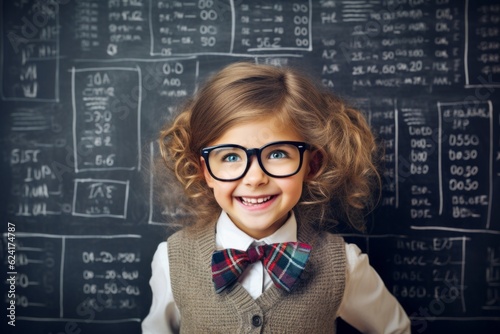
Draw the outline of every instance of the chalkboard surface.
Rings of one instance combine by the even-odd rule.
[[[158,193],[169,192],[169,184],[155,179],[152,161],[159,155],[155,140],[161,124],[172,116],[176,106],[193,93],[205,78],[228,63],[242,60],[300,67],[363,110],[385,151],[382,197],[377,210],[368,217],[368,234],[345,233],[346,240],[359,244],[412,319],[414,333],[499,333],[500,321],[500,4],[495,0],[382,0],[316,1],[180,0],[176,1],[136,0],[58,0],[36,1],[5,0],[1,2],[0,122],[2,151],[0,204],[4,310],[1,333],[140,333],[140,323],[151,305],[150,262],[157,245],[173,232],[178,211],[175,193],[167,203],[160,203]]]

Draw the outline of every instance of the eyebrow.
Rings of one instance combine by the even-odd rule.
[[[219,147],[221,148],[217,148],[213,150],[212,149],[212,153],[215,155],[213,156],[217,156],[228,151],[232,151],[241,149],[240,148],[232,147]]]

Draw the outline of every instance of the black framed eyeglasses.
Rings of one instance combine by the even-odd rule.
[[[297,174],[301,168],[303,160],[304,151],[310,149],[312,146],[304,142],[290,141],[277,141],[265,145],[260,148],[254,148],[248,149],[242,146],[234,144],[226,144],[203,148],[201,154],[205,161],[208,171],[213,178],[220,181],[234,181],[243,177],[249,169],[251,164],[251,157],[255,155],[262,170],[269,176],[276,178],[282,178],[291,176]]]

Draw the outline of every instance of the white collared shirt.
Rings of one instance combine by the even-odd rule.
[[[362,254],[359,248],[354,244],[346,244],[346,261],[347,271],[345,291],[338,313],[340,317],[363,333],[410,333],[410,322],[406,314],[398,302],[386,288],[380,277],[370,265],[366,254]],[[142,324],[142,332],[147,334],[160,333],[172,333],[172,328],[179,328],[180,315],[174,300],[171,286],[167,242],[162,242],[155,253],[152,263],[152,275],[150,282],[153,294],[153,299],[150,311]],[[231,248],[246,251],[251,245],[267,244],[297,241],[297,224],[293,212],[283,226],[271,235],[260,240],[256,240],[241,231],[223,211],[218,220],[216,228],[216,245],[217,249]],[[250,294],[255,299],[273,284],[269,274],[264,270],[263,263],[259,261],[250,265],[241,276],[239,280],[241,284]]]

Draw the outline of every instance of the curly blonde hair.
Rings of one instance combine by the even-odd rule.
[[[192,213],[189,219],[197,228],[216,220],[221,210],[204,178],[200,157],[200,150],[219,138],[225,131],[242,122],[271,117],[293,128],[307,142],[312,144],[316,153],[313,162],[314,176],[304,182],[302,195],[295,211],[300,222],[330,229],[339,221],[347,222],[357,230],[363,231],[365,209],[373,207],[373,188],[381,183],[375,163],[377,150],[374,138],[362,113],[346,105],[343,101],[315,83],[306,76],[294,69],[255,64],[244,62],[229,65],[213,76],[183,107],[178,116],[161,130],[159,144],[163,163],[175,176],[186,195],[184,209]]]

